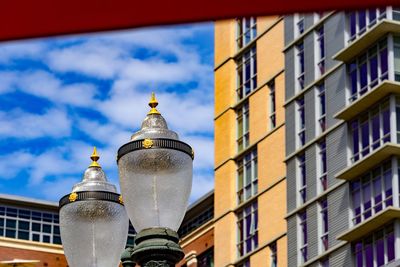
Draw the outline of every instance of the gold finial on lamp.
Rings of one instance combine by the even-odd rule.
[[[97,160],[98,161],[100,157],[99,156],[97,153],[97,151],[96,147],[94,147],[93,152],[90,158],[91,158],[92,162],[90,166],[88,167],[102,167],[98,164]]]
[[[160,115],[160,112],[155,108],[158,106],[158,102],[155,96],[155,94],[153,91],[151,97],[149,104],[149,105],[151,108],[151,109],[148,114],[153,114]]]

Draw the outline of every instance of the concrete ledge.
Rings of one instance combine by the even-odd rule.
[[[400,22],[386,19],[383,19],[371,28],[367,29],[365,33],[350,43],[343,49],[333,56],[333,59],[341,61],[348,62],[356,56],[361,52],[365,51],[372,44],[376,42],[385,35],[390,32],[396,33],[400,33]]]
[[[388,158],[393,155],[400,156],[400,145],[392,143],[387,143],[373,151],[365,157],[359,160],[350,166],[335,175],[335,178],[340,179],[351,181],[358,177],[384,160]]]
[[[373,233],[377,229],[383,226],[388,223],[394,219],[400,218],[400,208],[389,207],[377,213],[370,218],[364,221],[338,236],[337,239],[351,242],[358,240],[366,235]]]
[[[334,115],[335,118],[345,120],[347,121],[351,119],[362,112],[370,108],[374,104],[383,98],[392,93],[400,94],[400,83],[398,82],[390,81],[386,80],[376,86],[353,102],[352,102],[347,106]]]

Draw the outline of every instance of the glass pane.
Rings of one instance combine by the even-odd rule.
[[[18,225],[18,229],[21,230],[29,230],[30,222],[28,221],[19,221]]]
[[[16,232],[15,230],[6,229],[6,235],[4,236],[11,238],[15,238]]]
[[[43,232],[46,233],[51,233],[51,225],[43,224]]]
[[[394,260],[395,256],[395,243],[394,232],[392,232],[388,234],[387,239],[387,251],[388,262]]]
[[[41,225],[38,223],[32,223],[32,230],[38,232],[42,231],[41,230]]]
[[[29,240],[29,232],[27,231],[18,231],[18,239]]]

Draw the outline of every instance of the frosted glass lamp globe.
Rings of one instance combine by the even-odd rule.
[[[71,193],[60,199],[60,227],[62,243],[67,260],[70,267],[118,267],[120,256],[124,249],[126,244],[129,224],[129,220],[120,195],[116,193],[116,187],[108,182],[104,173],[97,161],[99,159],[95,150],[92,156],[93,162],[85,172],[83,181],[75,185]]]
[[[168,228],[177,231],[183,219],[187,207],[192,185],[193,161],[193,150],[189,145],[179,140],[178,135],[169,129],[165,120],[156,109],[158,103],[153,95],[149,105],[152,108],[144,120],[140,130],[132,135],[130,142],[122,146],[118,152],[118,165],[121,189],[128,215],[137,233],[148,228]]]

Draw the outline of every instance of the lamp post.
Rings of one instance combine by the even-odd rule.
[[[60,203],[60,228],[62,241],[65,254],[70,267],[118,267],[120,256],[125,247],[128,232],[129,220],[120,195],[116,193],[116,187],[108,182],[106,176],[98,162],[99,158],[95,147],[91,157],[92,162],[85,172],[82,181],[74,185],[71,193],[61,198]]]
[[[192,183],[193,161],[194,153],[192,148],[187,144],[179,140],[178,135],[169,129],[165,120],[156,108],[158,103],[153,93],[149,104],[151,109],[143,122],[140,130],[132,135],[131,141],[121,147],[118,151],[117,159],[121,189],[128,215],[137,233],[134,248],[128,248],[123,254],[121,258],[124,267],[131,267],[136,263],[143,267],[172,267],[183,258],[184,254],[178,243],[179,239],[177,232],[182,221],[188,204]]]

